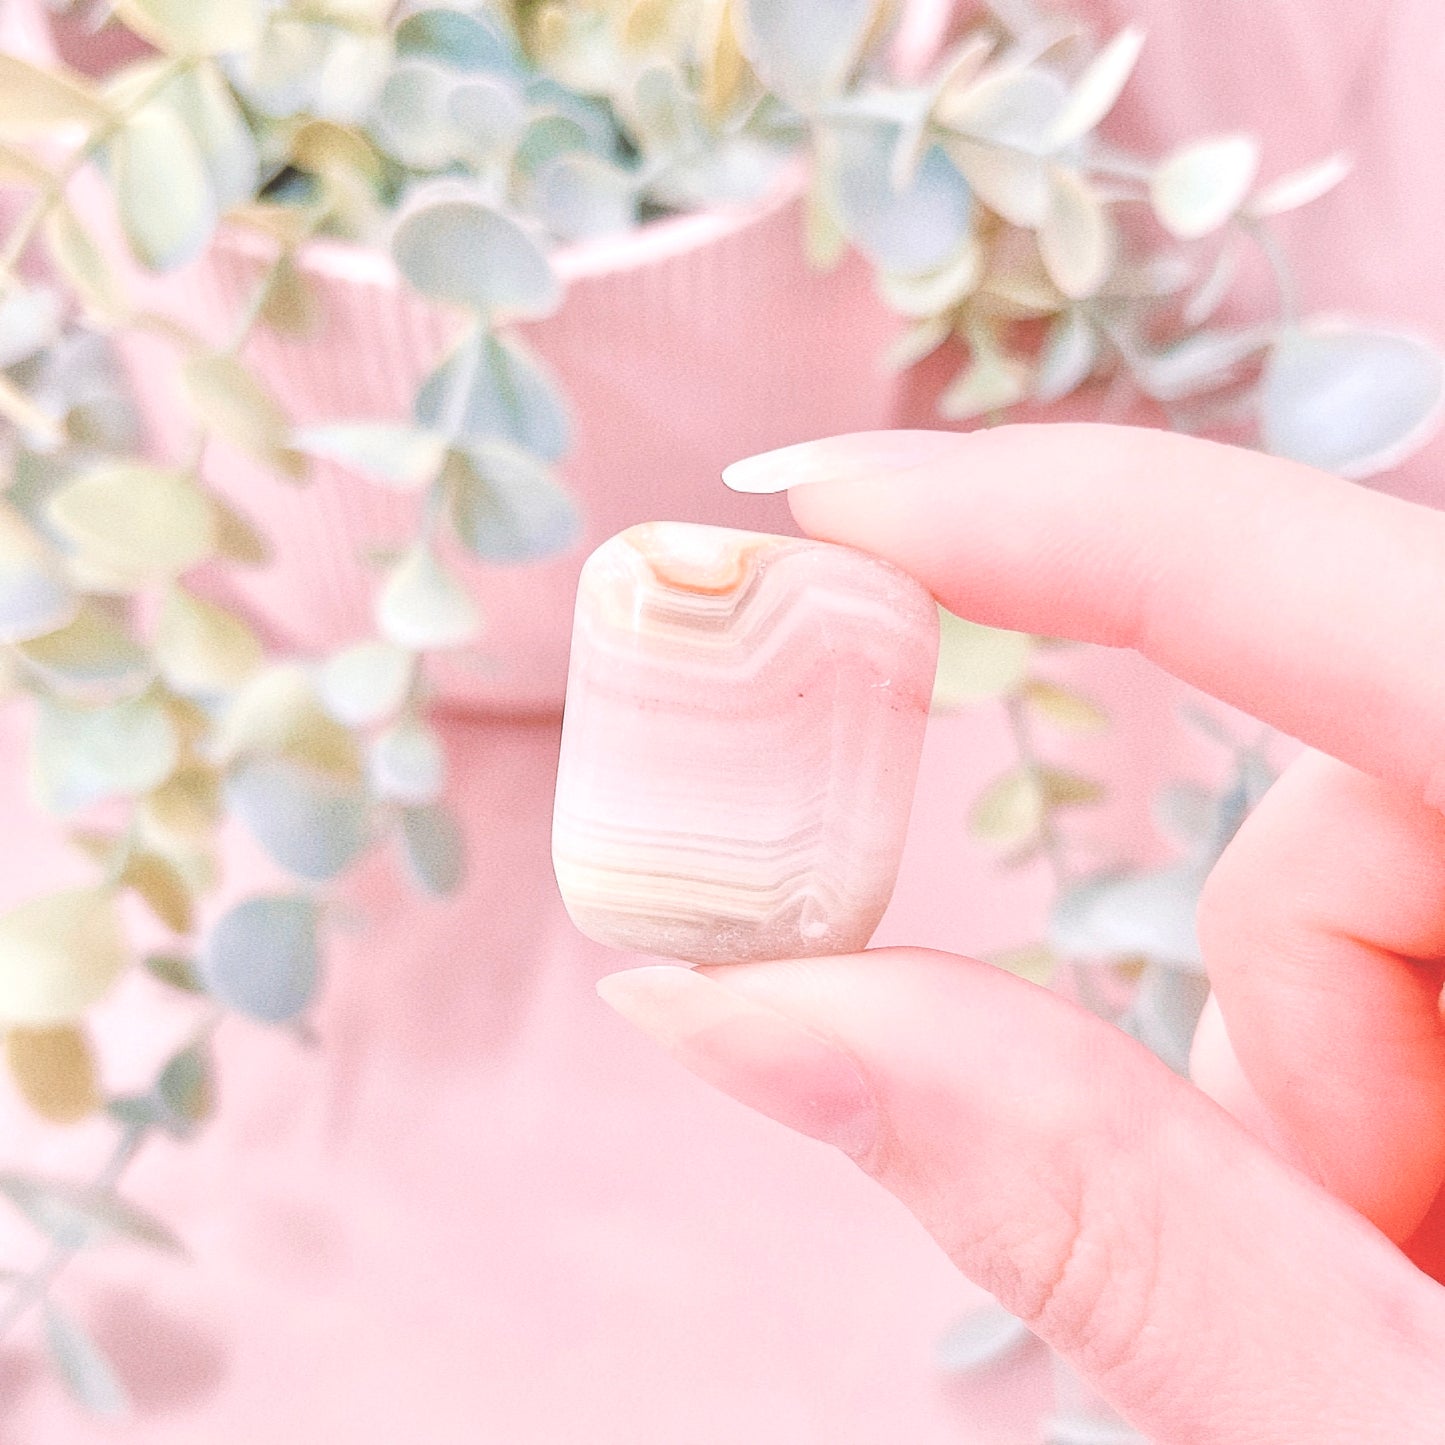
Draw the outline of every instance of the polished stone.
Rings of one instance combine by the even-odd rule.
[[[891,896],[905,834],[936,664],[938,629],[936,604],[916,581],[883,559],[832,544],[684,523],[656,522],[630,528],[597,548],[583,568],[577,600],[553,827],[553,865],[568,912],[582,933],[616,948],[709,963],[840,953],[865,947]]]

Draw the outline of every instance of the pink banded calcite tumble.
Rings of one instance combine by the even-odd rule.
[[[655,522],[632,527],[601,545],[584,564],[577,598],[553,825],[553,865],[567,909],[582,933],[614,947],[702,963],[736,962],[854,951],[865,947],[891,896],[903,844],[936,667],[939,622],[934,601],[916,581],[890,563],[843,546],[687,523]]]

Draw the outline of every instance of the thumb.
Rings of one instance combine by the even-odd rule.
[[[761,1112],[842,1148],[914,1213],[962,1271],[1027,1323],[1156,1445],[1284,1445],[1445,1440],[1445,1293],[1366,1221],[1266,1150],[1218,1106],[1125,1035],[1054,994],[979,962],[903,947],[838,957],[696,969],[660,965],[613,974],[598,985],[602,997],[704,1078]]]

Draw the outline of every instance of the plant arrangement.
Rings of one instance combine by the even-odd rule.
[[[922,78],[897,79],[888,64],[898,18],[883,0],[117,0],[84,13],[132,32],[140,56],[102,78],[0,53],[0,199],[14,199],[0,265],[0,685],[32,718],[30,767],[37,793],[96,867],[93,884],[28,900],[0,917],[0,1021],[12,1080],[39,1114],[60,1124],[108,1110],[117,1144],[99,1178],[81,1185],[8,1172],[0,1188],[46,1241],[39,1264],[7,1281],[0,1334],[38,1308],[52,1360],[79,1401],[104,1414],[125,1409],[123,1384],[50,1287],[79,1250],[108,1236],[173,1247],[173,1235],[117,1192],[124,1166],[154,1131],[187,1136],[212,1109],[209,1035],[227,1015],[295,1027],[315,994],[333,913],[327,889],[369,848],[390,841],[422,890],[446,895],[463,870],[459,828],[442,803],[445,751],[429,719],[428,659],[474,640],[486,622],[446,561],[445,540],[492,564],[520,564],[566,549],[578,535],[577,507],[557,474],[571,444],[565,396],[512,328],[564,304],[552,251],[679,212],[755,202],[807,166],[805,247],[820,267],[857,248],[905,325],[887,364],[904,368],[947,346],[963,358],[938,407],[950,421],[987,421],[1100,384],[1151,399],[1172,426],[1249,442],[1357,478],[1393,465],[1430,433],[1442,396],[1440,355],[1411,335],[1306,317],[1270,218],[1319,197],[1348,172],[1338,157],[1261,187],[1259,146],[1247,135],[1210,136],[1158,158],[1130,154],[1107,140],[1107,121],[1141,50],[1132,28],[1101,45],[1070,17],[1017,0],[982,8]],[[1182,863],[1146,872],[1079,868],[1064,814],[1101,798],[1104,785],[1041,760],[1034,728],[1093,729],[1108,722],[1096,705],[1039,674],[1047,643],[946,617],[937,706],[1002,705],[1018,742],[1018,764],[982,792],[971,826],[1008,863],[1047,859],[1059,893],[1048,941],[999,961],[1045,982],[1060,958],[1078,970],[1081,997],[1100,968],[1134,991],[1118,1021],[1181,1071],[1205,989],[1192,915],[1203,875],[1269,781],[1264,742],[1219,735],[1236,767],[1218,797],[1181,785],[1160,799],[1161,820],[1187,850]],[[208,485],[229,447],[263,461],[282,488],[302,485],[317,458],[415,499],[414,538],[378,569],[373,635],[320,658],[280,654],[227,598],[227,571],[265,561],[264,499],[245,517]],[[386,251],[410,288],[456,314],[456,338],[417,391],[412,416],[347,416],[300,429],[243,351],[257,327],[305,337],[317,308],[301,258],[318,235]],[[124,971],[137,966],[195,999],[195,1032],[141,1095],[103,1098],[85,1016]],[[267,252],[258,285],[219,344],[139,305],[126,282],[134,267],[165,273],[244,233]],[[160,335],[173,348],[191,425],[183,452],[158,458],[142,439],[112,345],[130,332]],[[296,883],[214,912],[220,825],[235,817]],[[944,1363],[960,1369],[995,1358],[1027,1334],[1015,1320],[985,1311],[943,1342]],[[1252,247],[1278,282],[1275,315],[1234,320],[1230,295]],[[136,933],[130,899],[153,914],[151,933]],[[1093,1426],[1059,1417],[1057,1441]]]

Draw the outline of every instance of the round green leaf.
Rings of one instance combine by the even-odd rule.
[[[403,216],[392,236],[392,255],[405,278],[423,294],[489,315],[498,311],[517,318],[537,318],[550,314],[561,301],[561,288],[539,243],[520,224],[478,199],[440,192],[431,198],[421,197]]]
[[[768,89],[804,111],[817,107],[841,89],[859,59],[877,6],[874,0],[741,0],[735,9],[739,46]]]
[[[294,438],[296,448],[312,456],[333,462],[381,484],[405,491],[419,490],[429,484],[439,472],[447,448],[444,438],[422,428],[399,423],[356,421],[322,424],[302,429]]]
[[[1445,387],[1445,362],[1436,346],[1412,336],[1386,331],[1317,324],[1284,332],[1272,350],[1261,381],[1258,405],[1264,449],[1351,478],[1365,478],[1397,465],[1424,444],[1438,427]]]
[[[244,49],[255,44],[261,32],[261,8],[257,0],[117,0],[113,8],[128,27],[166,53],[185,56],[203,56]]]
[[[0,500],[0,643],[16,643],[45,635],[65,626],[75,615],[80,601],[65,577],[52,551],[9,505]]]
[[[257,671],[263,660],[262,642],[240,617],[216,604],[174,586],[168,590],[155,625],[153,648],[156,664],[168,684],[180,694],[206,696],[233,691]]]
[[[71,889],[28,900],[0,916],[0,1022],[33,1027],[60,1024],[75,1019],[107,991],[130,959],[111,893],[101,888]]]
[[[209,499],[186,473],[135,463],[107,463],[80,474],[52,496],[47,509],[51,523],[88,558],[120,576],[139,581],[175,575],[205,559],[215,550],[216,513]]]
[[[31,669],[53,689],[79,698],[98,697],[143,686],[151,671],[150,658],[115,612],[95,599],[86,599],[76,617],[63,628],[19,645],[18,651]]]
[[[445,896],[454,892],[461,882],[464,865],[464,843],[460,827],[452,813],[438,802],[426,806],[405,808],[401,815],[401,840],[404,859],[412,876],[423,890],[436,896]]]
[[[366,795],[352,780],[307,765],[292,758],[254,758],[237,766],[227,780],[226,795],[231,808],[275,862],[298,877],[317,883],[338,876],[359,856],[369,842],[369,817]]]
[[[1174,151],[1158,166],[1151,180],[1150,195],[1154,212],[1165,229],[1179,239],[1196,239],[1219,229],[1241,208],[1258,171],[1260,148],[1254,137],[1240,134],[1195,141]]]
[[[393,569],[379,593],[376,606],[377,622],[383,637],[400,647],[416,652],[460,646],[475,639],[481,628],[481,616],[477,605],[462,584],[445,569],[425,542],[416,542]]]
[[[492,563],[521,563],[556,554],[572,546],[581,534],[581,520],[572,498],[553,479],[551,470],[534,456],[504,443],[491,442],[452,455],[444,475],[450,489],[453,524],[461,541],[475,556]]]
[[[373,739],[369,755],[369,774],[373,790],[380,797],[412,805],[421,805],[435,801],[445,784],[446,760],[441,741],[435,730],[416,718],[406,718],[387,728]]]
[[[105,125],[111,118],[110,108],[87,80],[61,67],[42,68],[13,54],[0,52],[0,135],[22,138],[38,135],[77,123],[93,130]]]
[[[835,129],[828,180],[833,209],[847,237],[882,270],[914,276],[940,269],[955,257],[969,235],[973,206],[971,190],[956,166],[938,145],[928,148],[908,185],[895,188],[890,172],[890,162],[901,127],[894,123],[849,121]]]
[[[219,919],[205,941],[199,970],[209,993],[227,1007],[265,1023],[281,1023],[296,1017],[308,1006],[315,992],[319,973],[317,904],[306,894],[253,897],[233,907]]]
[[[322,704],[333,718],[348,727],[361,728],[386,720],[400,709],[410,689],[415,669],[415,656],[404,648],[383,640],[367,640],[345,648],[328,659],[318,671],[317,690]]]
[[[159,271],[181,266],[199,255],[209,238],[218,216],[217,203],[201,148],[176,109],[157,99],[129,119],[110,145],[110,171],[121,222],[133,252],[144,264]]]
[[[486,333],[467,337],[424,383],[415,402],[416,420],[423,426],[469,444],[501,441],[549,462],[558,461],[570,445],[570,424],[559,386],[541,362],[519,341]]]
[[[52,1123],[68,1124],[86,1117],[99,1107],[100,1099],[95,1062],[87,1033],[72,1022],[38,1027],[13,1026],[5,1034],[5,1054],[9,1071],[21,1095],[35,1112]]]
[[[34,780],[44,805],[64,816],[111,797],[139,795],[163,783],[175,768],[181,744],[172,717],[156,698],[150,694],[98,707],[79,706],[53,698],[40,699],[33,745]]]

